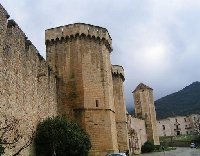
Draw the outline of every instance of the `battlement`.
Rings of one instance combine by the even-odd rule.
[[[46,43],[51,42],[62,40],[75,37],[85,36],[91,38],[93,38],[99,40],[104,41],[107,47],[112,51],[112,40],[106,28],[104,28],[97,26],[92,25],[83,23],[74,23],[76,24],[71,24],[54,28],[48,29],[45,32],[45,39]]]
[[[7,28],[11,30],[12,34],[13,35],[17,37],[19,40],[19,38],[23,41],[21,42],[25,42],[26,37],[27,38],[25,34],[15,21],[12,19],[10,20],[8,20],[7,27]]]
[[[117,75],[121,77],[123,81],[125,80],[124,71],[123,67],[119,65],[112,65],[112,74],[117,76]]]
[[[29,41],[25,34],[18,25],[13,19],[9,20],[8,20],[7,27],[9,29],[10,29],[11,34],[9,32],[8,35],[13,35],[12,36],[12,40],[13,38],[18,40],[16,41],[22,46],[20,47],[24,47],[22,45],[26,46],[25,47],[26,54],[27,53],[29,48],[31,47],[32,50],[36,55],[39,59],[41,62],[42,60],[45,61],[45,60],[38,51],[36,47],[34,46],[30,40]],[[33,55],[32,56],[33,58]]]
[[[0,4],[0,15],[3,15],[8,19],[10,16],[3,6]]]

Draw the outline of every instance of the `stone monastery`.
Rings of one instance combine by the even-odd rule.
[[[34,155],[33,144],[29,144],[38,123],[45,118],[60,115],[64,115],[76,121],[90,136],[92,144],[92,148],[90,152],[90,156],[104,156],[109,153],[114,152],[123,152],[129,150],[129,152],[139,154],[142,144],[147,140],[153,141],[155,145],[159,144],[159,139],[156,128],[156,116],[153,98],[153,89],[141,83],[133,92],[136,105],[136,119],[127,114],[124,96],[123,82],[125,80],[123,67],[118,65],[112,65],[110,59],[110,54],[112,50],[112,40],[107,29],[89,24],[77,23],[50,29],[45,31],[46,54],[46,60],[42,57],[35,47],[20,28],[14,20],[8,20],[9,16],[6,10],[0,4],[0,108],[1,130],[5,124],[14,124],[11,130],[7,132],[8,139],[13,138],[15,134],[22,136],[15,145],[7,145],[5,153],[5,156],[10,156],[23,147],[25,148],[19,154],[23,156]]]

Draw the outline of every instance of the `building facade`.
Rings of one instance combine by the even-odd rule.
[[[184,116],[180,116],[170,117],[165,119],[159,120],[157,121],[159,136],[173,136],[182,135],[195,134],[196,130],[198,130],[200,126],[200,115],[198,114],[190,114],[192,115]]]
[[[112,49],[112,40],[108,32],[105,28],[82,23],[78,23],[45,30],[45,38],[47,57],[47,61],[42,57],[32,43],[27,38],[23,32],[14,20],[8,20],[9,16],[5,9],[0,4],[0,69],[1,73],[0,78],[0,83],[1,91],[0,98],[1,108],[0,110],[2,123],[8,119],[15,118],[18,122],[16,127],[21,136],[15,146],[6,151],[5,156],[14,154],[30,140],[39,122],[48,117],[59,115],[63,115],[77,122],[82,128],[86,130],[90,137],[92,144],[92,148],[90,152],[90,156],[104,156],[108,153],[112,152],[125,151],[129,150],[127,121],[126,114],[126,107],[124,99],[124,91],[123,87],[124,75],[123,67],[116,65],[111,65],[110,56]],[[23,155],[35,155],[32,151],[32,145],[25,148],[20,154]],[[7,134],[10,138],[14,137],[15,133],[11,132],[13,134]]]

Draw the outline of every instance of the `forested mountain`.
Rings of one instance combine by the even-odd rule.
[[[172,116],[182,115],[186,115],[194,113],[200,113],[200,82],[195,82],[193,83],[179,91],[166,96],[155,101],[155,105],[157,114],[157,119],[161,119],[166,118]]]

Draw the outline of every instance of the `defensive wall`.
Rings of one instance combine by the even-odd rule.
[[[13,121],[17,121],[14,130],[5,135],[12,141],[14,135],[20,135],[19,139],[17,143],[12,145],[9,150],[7,150],[5,155],[9,156],[13,154],[26,144],[32,136],[38,122],[47,117],[57,115],[57,111],[56,88],[56,80],[55,76],[46,62],[31,42],[27,38],[24,33],[17,24],[14,20],[7,20],[9,16],[5,10],[0,4],[0,89],[1,109],[0,113],[1,119],[1,124],[5,124]],[[29,155],[31,146],[21,152],[21,155]]]
[[[148,133],[147,138],[157,144],[159,140],[156,134],[156,126],[155,111],[153,101],[153,92],[147,88],[143,91],[139,90],[136,102],[140,101],[137,106],[136,115],[141,119],[131,118],[127,122],[123,83],[125,79],[123,67],[118,65],[111,65],[110,56],[112,49],[112,40],[106,28],[100,27],[82,23],[77,23],[50,29],[45,31],[45,39],[47,56],[47,60],[44,59],[14,20],[8,20],[9,16],[5,9],[0,4],[0,94],[1,104],[0,113],[1,127],[12,121],[16,121],[15,127],[11,132],[6,133],[6,137],[11,141],[17,133],[20,136],[18,141],[7,149],[5,155],[9,156],[13,154],[28,143],[31,139],[38,123],[45,118],[60,115],[64,115],[75,120],[83,128],[89,133],[92,143],[91,156],[103,156],[111,152],[124,152],[128,150],[130,145],[131,152],[140,152],[141,145],[146,141],[146,128]],[[22,150],[21,155],[34,155],[32,145]],[[141,142],[135,142],[135,138]],[[142,106],[143,112],[139,111]],[[140,138],[142,134],[145,138]],[[149,117],[150,119],[144,118]]]
[[[108,32],[105,28],[82,23],[77,23],[50,29],[45,31],[46,40],[47,58],[48,63],[59,78],[58,89],[58,112],[74,119],[89,133],[92,143],[91,155],[105,155],[109,152],[117,152],[118,150],[116,125],[115,114],[116,116],[113,95],[113,84],[110,57],[110,53],[112,49],[111,38]]]

